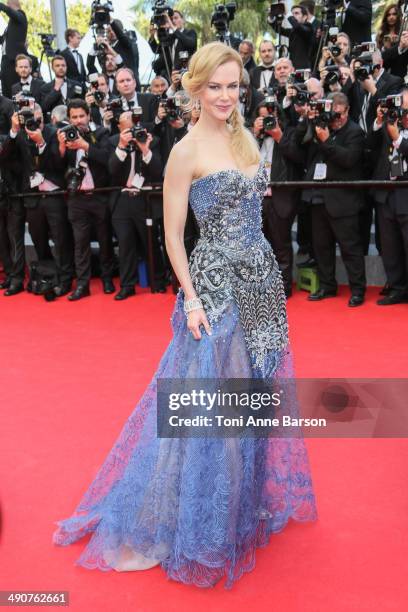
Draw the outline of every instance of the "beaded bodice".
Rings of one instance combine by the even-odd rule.
[[[196,291],[202,300],[210,323],[218,321],[232,299],[237,303],[247,345],[254,365],[262,373],[266,355],[271,350],[281,350],[288,342],[288,329],[286,313],[286,300],[280,271],[271,247],[262,232],[262,202],[267,182],[267,169],[262,161],[256,174],[253,178],[235,169],[219,171],[193,181],[190,191],[190,202],[200,229],[200,237],[191,255],[189,264],[191,277]]]

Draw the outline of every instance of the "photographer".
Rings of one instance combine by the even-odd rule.
[[[290,75],[294,72],[294,66],[289,58],[279,58],[275,64],[275,78],[276,82],[274,82],[273,87],[274,93],[277,97],[279,104],[283,104],[284,99],[287,93],[287,86]]]
[[[69,28],[65,32],[65,39],[68,46],[61,52],[61,56],[65,58],[67,67],[67,71],[66,75],[69,79],[77,81],[84,85],[86,80],[86,73],[85,64],[82,56],[78,51],[81,41],[81,35],[78,30]]]
[[[328,66],[339,66],[348,64],[351,51],[351,43],[347,34],[343,32],[329,36],[329,45],[323,48],[321,57],[318,65],[318,69],[320,73]]]
[[[61,104],[66,104],[71,99],[81,97],[85,95],[85,90],[82,84],[76,81],[67,78],[67,66],[65,58],[60,55],[57,55],[52,58],[51,64],[55,77],[52,81],[43,85],[41,91],[41,100],[40,104],[44,113],[50,113],[54,107]]]
[[[72,230],[68,221],[66,204],[62,195],[51,196],[51,192],[65,189],[64,171],[66,167],[58,154],[58,144],[55,128],[49,125],[44,126],[43,116],[41,108],[37,103],[32,113],[25,114],[19,123],[15,122],[13,130],[17,129],[16,144],[19,150],[22,163],[22,192],[38,192],[38,197],[25,197],[24,202],[29,230],[39,262],[55,261],[56,274],[58,279],[57,285],[54,290],[57,296],[64,295],[70,291],[74,274]],[[55,257],[53,257],[49,244],[50,237],[54,244]]]
[[[239,110],[244,118],[246,127],[250,127],[255,119],[256,109],[259,103],[263,100],[264,96],[251,85],[248,73],[244,68],[240,84],[239,103]]]
[[[259,46],[259,52],[261,60],[261,63],[250,71],[251,85],[256,89],[261,92],[272,87],[275,81],[274,72],[274,63],[276,51],[273,42],[266,40],[262,40]]]
[[[81,99],[72,99],[68,105],[68,118],[71,124],[65,128],[58,130],[59,154],[65,163],[67,187],[69,192],[68,201],[68,217],[73,227],[75,251],[75,266],[77,278],[77,286],[74,292],[67,297],[71,301],[76,301],[90,294],[89,287],[91,276],[91,230],[94,226],[99,244],[102,283],[104,293],[113,293],[115,289],[112,281],[113,269],[113,253],[111,225],[108,202],[108,196],[103,193],[95,193],[92,189],[108,186],[109,132],[100,126],[94,130],[90,129],[90,111],[85,101]]]
[[[86,95],[85,96],[85,100],[90,108],[91,120],[95,125],[103,126],[104,118],[107,108],[109,97],[108,77],[104,74],[91,74],[89,76],[90,86]]]
[[[308,21],[308,15],[305,6],[293,5],[291,11],[292,15],[288,17],[288,21],[291,27],[287,28],[277,24],[281,23],[273,17],[271,25],[273,29],[283,35],[289,37],[289,55],[295,69],[311,68],[311,58],[313,43],[313,27]]]
[[[158,56],[153,62],[152,65],[155,74],[163,76],[169,80],[172,71],[175,67],[175,61],[180,51],[187,51],[190,56],[197,50],[197,35],[194,29],[185,29],[185,23],[184,18],[181,12],[177,10],[173,10],[166,6],[163,1],[158,0],[154,7],[154,14],[150,26],[148,42],[154,54]]]
[[[382,53],[384,64],[384,69],[390,71],[392,75],[400,77],[404,79],[406,76],[408,68],[408,31],[406,30],[401,33],[398,43],[392,46],[388,49],[384,49]]]
[[[263,202],[265,236],[271,244],[282,273],[286,297],[290,297],[292,293],[292,286],[293,252],[291,230],[297,212],[298,190],[282,190],[269,188]],[[253,132],[259,143],[262,158],[267,164],[270,182],[300,180],[302,176],[302,168],[297,166],[290,157],[282,144],[285,131],[292,128],[284,128],[284,116],[274,96],[268,96],[257,106],[257,115],[253,127]]]
[[[385,296],[377,301],[377,305],[390,305],[408,302],[408,192],[406,188],[390,190],[375,189],[374,196],[381,240],[381,254],[386,274],[389,291]],[[366,144],[376,162],[372,178],[376,180],[408,180],[408,90],[404,89],[401,95],[397,95],[386,98],[378,105],[376,119],[367,137]]]
[[[149,93],[140,93],[136,91],[136,81],[133,72],[127,68],[120,68],[116,74],[116,87],[120,97],[109,102],[104,118],[104,125],[110,129],[112,135],[118,132],[117,121],[121,113],[140,106],[143,112],[142,121],[145,127],[151,132],[154,127],[154,121],[158,105],[157,97]]]
[[[0,11],[6,14],[9,19],[7,27],[0,37],[0,44],[3,45],[1,63],[1,82],[3,95],[10,98],[12,85],[18,81],[18,77],[15,71],[15,60],[18,54],[27,54],[26,44],[27,30],[28,25],[26,15],[22,9],[19,0],[8,0],[6,5],[0,1]]]
[[[161,98],[166,97],[166,93],[169,88],[169,83],[164,77],[160,76],[155,76],[152,80],[149,87],[149,93],[150,93],[156,96],[160,99]]]
[[[31,58],[20,53],[16,58],[15,65],[15,70],[20,80],[12,85],[12,93],[13,97],[22,92],[27,96],[34,98],[38,104],[40,103],[41,97],[41,90],[44,83],[42,79],[32,77],[32,62]]]
[[[246,39],[241,42],[239,46],[239,53],[241,57],[245,69],[249,74],[255,67],[256,69],[256,64],[253,57],[254,53],[254,46],[251,40]]]
[[[0,289],[5,289],[4,296],[12,296],[24,291],[25,265],[25,249],[24,245],[25,223],[25,212],[22,199],[9,196],[19,192],[22,163],[21,157],[15,142],[19,129],[19,119],[17,113],[13,113],[11,121],[11,128],[8,135],[0,134],[0,256],[6,275],[5,280],[0,283]]]
[[[342,258],[346,268],[352,295],[349,301],[349,306],[354,307],[363,304],[366,286],[364,254],[359,231],[359,221],[358,214],[363,204],[362,193],[359,189],[342,190],[341,188],[319,190],[318,182],[322,180],[336,180],[350,182],[361,179],[361,169],[364,141],[364,134],[359,126],[349,119],[349,105],[347,97],[341,93],[330,94],[328,101],[316,102],[309,106],[307,121],[301,122],[294,131],[295,143],[303,148],[306,154],[305,164],[307,169],[305,179],[316,181],[316,188],[303,190],[302,199],[311,207],[313,244],[321,288],[307,298],[312,301],[320,300],[337,295],[337,285],[335,272],[336,240],[339,244]],[[312,139],[308,138],[309,125],[313,135]]]
[[[123,66],[132,70],[135,76],[138,92],[141,88],[139,77],[139,56],[137,44],[134,44],[130,36],[124,31],[122,22],[118,19],[114,19],[111,17],[110,25],[107,30],[107,34],[108,42],[113,51],[121,57],[123,62]]]
[[[152,133],[159,138],[161,158],[165,167],[172,148],[187,132],[187,128],[184,120],[182,109],[178,106],[174,97],[160,100],[155,121],[155,126]]]
[[[372,4],[372,0],[344,0],[344,11],[343,16],[342,31],[349,35],[352,45],[371,40]]]
[[[113,193],[111,199],[112,222],[119,244],[120,290],[115,297],[116,300],[123,300],[135,294],[135,285],[137,281],[137,267],[139,259],[147,259],[146,201],[141,190],[144,181],[156,182],[160,180],[162,171],[162,164],[157,145],[153,140],[153,136],[146,131],[138,121],[139,114],[135,125],[134,112],[125,112],[120,117],[119,124],[120,134],[111,137],[111,147],[112,151],[109,160],[109,167],[112,184],[124,186],[122,191]],[[154,247],[156,282],[165,292],[163,260],[155,240]]]
[[[391,94],[397,93],[401,90],[403,83],[401,79],[386,72],[383,67],[383,60],[380,52],[376,49],[373,53],[365,52],[354,60],[352,66],[352,77],[354,82],[348,94],[350,102],[350,117],[367,133],[372,126],[376,116],[376,110],[379,99]]]

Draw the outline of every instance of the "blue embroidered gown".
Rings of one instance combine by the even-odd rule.
[[[254,178],[235,170],[223,170],[194,181],[191,187],[190,202],[200,227],[200,238],[190,258],[190,273],[197,293],[202,299],[212,330],[211,337],[204,332],[200,341],[194,340],[187,328],[183,305],[184,294],[180,288],[172,316],[173,337],[149,386],[125,424],[119,437],[72,516],[59,522],[52,541],[59,545],[68,545],[90,532],[92,536],[76,564],[90,569],[111,570],[124,548],[158,560],[169,578],[203,587],[212,586],[225,576],[227,589],[245,572],[254,568],[256,547],[267,545],[272,534],[282,530],[290,518],[299,521],[315,520],[317,515],[307,452],[303,438],[157,438],[157,378],[256,378],[293,377],[286,313],[286,303],[281,274],[270,246],[262,234],[261,205],[267,181],[267,169],[262,162]],[[288,412],[297,413],[295,397]]]

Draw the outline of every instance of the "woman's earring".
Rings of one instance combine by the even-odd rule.
[[[195,108],[198,112],[199,111],[201,110],[201,104],[199,99],[198,98],[195,102]]]

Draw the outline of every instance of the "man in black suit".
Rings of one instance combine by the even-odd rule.
[[[140,93],[136,91],[136,82],[134,72],[128,68],[120,68],[116,74],[116,87],[122,102],[122,107],[123,111],[131,110],[138,106],[142,108],[142,124],[151,132],[154,127],[154,121],[158,106],[158,101],[157,97],[149,93]],[[105,114],[104,121],[105,126],[110,124],[112,135],[117,133],[117,126],[113,120],[113,115],[110,110]]]
[[[376,189],[374,193],[381,237],[381,254],[386,274],[389,293],[377,301],[377,305],[390,305],[408,302],[408,191],[405,187],[392,190],[384,190]],[[377,112],[377,118],[367,137],[366,145],[376,161],[373,176],[373,180],[391,180],[399,181],[408,179],[408,89],[402,92],[402,110],[401,129],[398,121],[394,121],[387,118],[379,105]]]
[[[172,70],[175,66],[176,60],[180,51],[187,51],[190,57],[196,51],[197,47],[197,35],[194,29],[185,29],[185,21],[182,13],[178,10],[174,10],[173,15],[171,18],[166,14],[166,19],[163,27],[167,30],[167,35],[164,41],[160,42],[155,38],[157,31],[157,26],[153,24],[150,25],[150,35],[148,41],[153,53],[159,57],[153,61],[152,66],[155,74],[163,76],[170,82]]]
[[[240,43],[239,48],[239,53],[241,57],[245,69],[249,74],[255,67],[256,69],[256,64],[253,56],[254,54],[254,46],[251,40],[245,39]]]
[[[353,45],[364,42],[371,41],[372,2],[371,0],[350,0],[345,3],[345,9],[343,15],[343,21],[341,31],[347,33]]]
[[[89,75],[91,85],[85,97],[86,102],[90,108],[91,120],[95,125],[104,126],[104,116],[106,112],[108,102],[110,97],[109,94],[108,78],[105,74],[93,75]]]
[[[34,98],[37,103],[40,103],[41,99],[41,91],[44,84],[43,80],[39,78],[34,78],[32,75],[32,62],[31,57],[21,54],[16,57],[15,70],[20,79],[18,82],[13,84],[12,89],[12,95],[14,96],[22,92],[27,96]]]
[[[118,92],[116,86],[115,79],[116,73],[119,68],[124,67],[123,61],[120,55],[118,55],[109,45],[107,48],[107,53],[102,56],[98,56],[100,59],[101,70],[97,70],[95,61],[97,56],[90,53],[87,59],[87,67],[89,74],[93,74],[102,71],[103,74],[107,76],[108,82],[109,94],[112,96],[117,96]]]
[[[297,212],[299,195],[297,190],[268,189],[263,201],[264,225],[264,234],[273,247],[282,275],[286,297],[289,298],[292,294],[292,284],[293,252],[291,230]],[[284,125],[284,114],[276,105],[268,107],[266,102],[261,102],[258,106],[256,119],[253,126],[254,134],[258,141],[261,152],[261,158],[266,162],[269,172],[269,181],[287,181],[300,180],[302,176],[302,168],[298,168],[295,160],[291,159],[291,152],[284,149],[284,132],[295,129]],[[265,117],[275,116],[276,126],[270,129],[264,128]]]
[[[329,94],[333,104],[332,110],[338,115],[330,121],[329,127],[324,127],[314,124],[313,128],[315,136],[306,147],[306,170],[305,180],[316,180],[316,188],[304,190],[301,198],[311,206],[313,243],[320,283],[320,290],[309,295],[308,299],[314,301],[337,295],[337,286],[335,268],[336,240],[339,244],[341,253],[347,272],[352,295],[349,301],[349,306],[354,307],[363,304],[366,286],[364,254],[359,231],[358,213],[363,203],[361,190],[325,189],[319,191],[318,180],[335,180],[352,182],[361,178],[361,167],[364,143],[364,133],[359,126],[349,119],[349,105],[347,97],[342,93]],[[300,146],[308,130],[309,121],[302,121],[295,130],[294,136]],[[313,119],[316,111],[309,111],[309,120]]]
[[[123,191],[112,193],[111,200],[112,222],[119,244],[120,292],[115,296],[115,300],[123,300],[135,294],[135,286],[137,279],[137,268],[138,260],[147,257],[146,202],[140,190],[144,181],[156,182],[160,180],[162,169],[162,164],[157,144],[153,140],[152,134],[146,133],[145,143],[133,137],[132,132],[132,114],[128,111],[121,115],[119,122],[120,134],[111,137],[111,153],[109,161],[109,169],[113,185],[123,186]],[[161,255],[158,251],[158,245],[154,240],[155,272],[157,281],[161,281],[163,288],[164,272]]]
[[[275,80],[274,73],[274,67],[273,67],[276,51],[275,47],[272,41],[266,40],[262,40],[259,46],[259,52],[261,60],[261,63],[250,71],[250,77],[252,86],[256,89],[262,92],[266,89],[272,87]]]
[[[86,70],[84,61],[82,56],[79,52],[78,49],[81,42],[81,35],[78,30],[68,28],[65,32],[65,38],[67,46],[60,54],[66,59],[67,70],[66,77],[69,79],[79,82],[84,85],[86,80]]]
[[[20,128],[19,116],[15,112],[11,118],[11,129],[7,135],[0,135],[0,255],[6,274],[6,279],[0,284],[0,288],[5,290],[4,295],[11,296],[24,291],[25,263],[25,248],[24,244],[25,222],[25,212],[22,199],[8,196],[18,193],[21,188],[21,177],[23,162],[16,143],[16,138]]]
[[[394,45],[389,48],[382,51],[382,55],[385,69],[390,71],[392,75],[401,77],[403,79],[407,75],[408,65],[408,31],[403,31],[400,38],[399,44]]]
[[[70,99],[79,98],[85,95],[85,87],[80,83],[67,78],[67,66],[65,58],[59,55],[55,55],[52,59],[51,65],[56,77],[50,82],[43,85],[41,92],[41,106],[44,113],[50,113],[55,106],[62,104],[67,104]]]
[[[11,89],[13,84],[18,81],[18,77],[15,71],[15,59],[17,55],[26,53],[27,22],[27,18],[21,7],[19,0],[8,0],[7,5],[0,1],[0,11],[4,12],[9,18],[8,26],[0,38],[0,42],[3,46],[2,52],[1,69],[1,73],[2,93],[7,97],[11,98]]]
[[[94,188],[105,187],[109,184],[108,164],[109,154],[109,131],[102,127],[98,127],[94,130],[90,129],[90,114],[88,105],[81,99],[72,99],[68,105],[68,118],[71,124],[77,128],[78,132],[76,139],[68,141],[64,132],[58,130],[59,154],[65,160],[67,187],[70,192],[68,199],[68,217],[73,227],[75,251],[75,264],[77,279],[77,286],[74,292],[67,297],[71,302],[90,295],[89,285],[91,277],[91,228],[95,227],[99,248],[102,280],[104,293],[113,293],[115,289],[112,281],[113,269],[113,251],[111,225],[107,195],[93,192]],[[79,186],[76,190],[72,183],[73,171],[80,172]]]
[[[13,114],[14,110],[13,104],[11,100],[0,94],[0,134],[6,134],[9,132],[11,125],[11,118]]]
[[[264,95],[259,91],[254,88],[251,84],[248,72],[244,68],[240,84],[239,109],[244,119],[246,127],[251,127],[256,115],[256,110],[258,106],[264,99]]]
[[[64,295],[70,291],[74,272],[72,231],[67,216],[67,207],[63,196],[51,193],[65,188],[65,182],[64,178],[65,164],[59,155],[56,129],[50,125],[44,125],[43,114],[40,106],[36,104],[34,110],[34,119],[40,124],[34,129],[28,129],[20,126],[16,139],[16,144],[19,150],[22,163],[22,192],[38,193],[38,197],[31,196],[24,199],[24,205],[26,209],[26,218],[37,256],[40,261],[50,261],[54,259],[58,278],[58,283],[54,290],[58,296]],[[50,237],[54,244],[55,257],[53,257],[49,244]]]
[[[312,26],[308,21],[307,12],[305,6],[294,5],[291,10],[292,15],[287,18],[292,28],[279,27],[281,34],[289,38],[289,55],[295,69],[305,69],[311,67],[311,55],[313,36],[313,30]],[[279,30],[275,18],[271,24],[275,32]]]
[[[311,66],[313,67],[315,64],[319,46],[320,41],[322,24],[320,20],[315,17],[315,6],[316,4],[314,0],[300,0],[299,5],[304,7],[307,12],[307,19],[309,24],[311,24],[313,30],[313,34],[311,50]]]
[[[367,133],[372,126],[375,119],[378,100],[392,94],[399,93],[403,85],[402,79],[392,75],[385,71],[383,67],[383,60],[380,51],[376,50],[371,54],[374,70],[365,79],[361,81],[356,78],[356,68],[358,64],[357,59],[354,63],[354,83],[347,93],[350,101],[350,117]]]
[[[141,87],[139,77],[139,56],[137,44],[134,43],[129,35],[124,30],[122,22],[120,20],[111,18],[111,22],[107,32],[107,37],[109,44],[116,53],[122,58],[123,66],[129,68],[134,72],[137,85],[137,90],[140,91]]]

